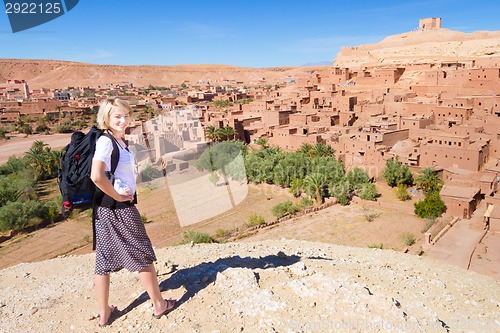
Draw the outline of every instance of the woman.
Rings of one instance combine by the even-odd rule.
[[[157,260],[139,212],[135,206],[136,176],[134,154],[130,152],[124,139],[125,131],[129,124],[132,110],[126,101],[119,99],[106,99],[101,103],[97,117],[97,126],[109,135],[102,135],[97,142],[91,170],[91,179],[104,194],[104,198],[95,206],[96,212],[95,230],[96,236],[96,262],[94,280],[99,312],[99,326],[109,325],[112,312],[117,308],[109,305],[110,273],[126,268],[130,271],[138,271],[140,279],[146,290],[153,304],[153,317],[158,318],[166,314],[174,308],[176,301],[163,299],[158,283],[156,272],[153,262]],[[114,175],[114,184],[107,178],[106,171],[110,171],[113,146],[112,140],[116,140],[119,151],[119,159]]]

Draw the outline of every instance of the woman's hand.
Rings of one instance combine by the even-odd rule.
[[[124,188],[122,193],[118,193],[113,186],[107,177],[105,171],[105,164],[101,161],[97,160],[92,163],[91,173],[90,177],[97,187],[106,194],[111,197],[115,200],[119,202],[125,202],[130,201],[131,203],[134,199],[134,194],[130,193],[130,189],[127,187]]]
[[[130,193],[130,189],[127,188],[125,191],[122,191],[125,193],[121,194],[119,192],[119,199],[115,198],[115,200],[121,202],[125,202],[130,201],[131,203],[134,199],[134,194],[132,194]]]

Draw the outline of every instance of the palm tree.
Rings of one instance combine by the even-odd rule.
[[[236,133],[234,129],[230,126],[226,126],[216,130],[216,134],[217,134],[220,140],[233,140]]]
[[[226,133],[226,138],[228,138],[230,140],[234,140],[235,135],[237,134],[234,128],[230,126],[225,126],[224,129],[225,135]]]
[[[40,178],[45,172],[46,162],[44,158],[44,147],[48,145],[44,143],[40,140],[38,140],[33,143],[31,147],[26,154],[27,159],[29,163],[37,172]]]
[[[311,155],[314,156],[334,156],[335,152],[332,147],[323,143],[319,142],[316,145],[311,148]]]
[[[416,177],[416,182],[417,186],[423,190],[426,195],[431,193],[435,191],[440,191],[443,185],[443,181],[438,176],[436,171],[432,167],[428,167],[423,169],[421,173]]]
[[[311,197],[314,197],[317,203],[320,204],[323,202],[323,191],[326,184],[326,178],[323,174],[317,173],[312,174],[308,175],[304,178],[304,186],[306,190]]]
[[[304,142],[298,150],[298,151],[303,153],[308,156],[311,156],[311,152],[313,148],[314,147],[310,144],[306,142]]]
[[[28,162],[38,174],[38,179],[47,179],[56,176],[58,169],[60,165],[61,151],[52,151],[50,147],[41,140],[38,140],[33,143],[31,147],[26,154]]]
[[[301,194],[303,189],[304,181],[303,179],[299,178],[293,178],[291,182],[289,191],[296,197],[300,197]]]
[[[205,128],[205,131],[206,139],[213,142],[218,141],[218,137],[216,128],[212,125],[209,125],[209,126]]]

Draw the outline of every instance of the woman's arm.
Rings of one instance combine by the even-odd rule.
[[[91,173],[90,178],[99,189],[112,198],[117,201],[120,202],[132,201],[134,199],[134,195],[129,193],[120,194],[116,191],[106,175],[105,168],[106,166],[104,162],[99,160],[93,160],[91,169]]]

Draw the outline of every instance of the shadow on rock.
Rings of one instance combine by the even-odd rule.
[[[174,273],[167,279],[160,282],[160,287],[161,291],[176,289],[183,287],[187,290],[182,297],[176,303],[176,307],[181,305],[207,286],[215,281],[218,273],[222,272],[229,268],[267,269],[292,265],[299,261],[300,257],[294,255],[290,256],[280,253],[277,255],[270,255],[258,258],[234,256],[226,258],[220,258],[214,262],[202,263],[193,267],[182,269]],[[145,292],[136,299],[124,309],[121,311],[120,315],[124,315],[148,300],[149,295]]]

